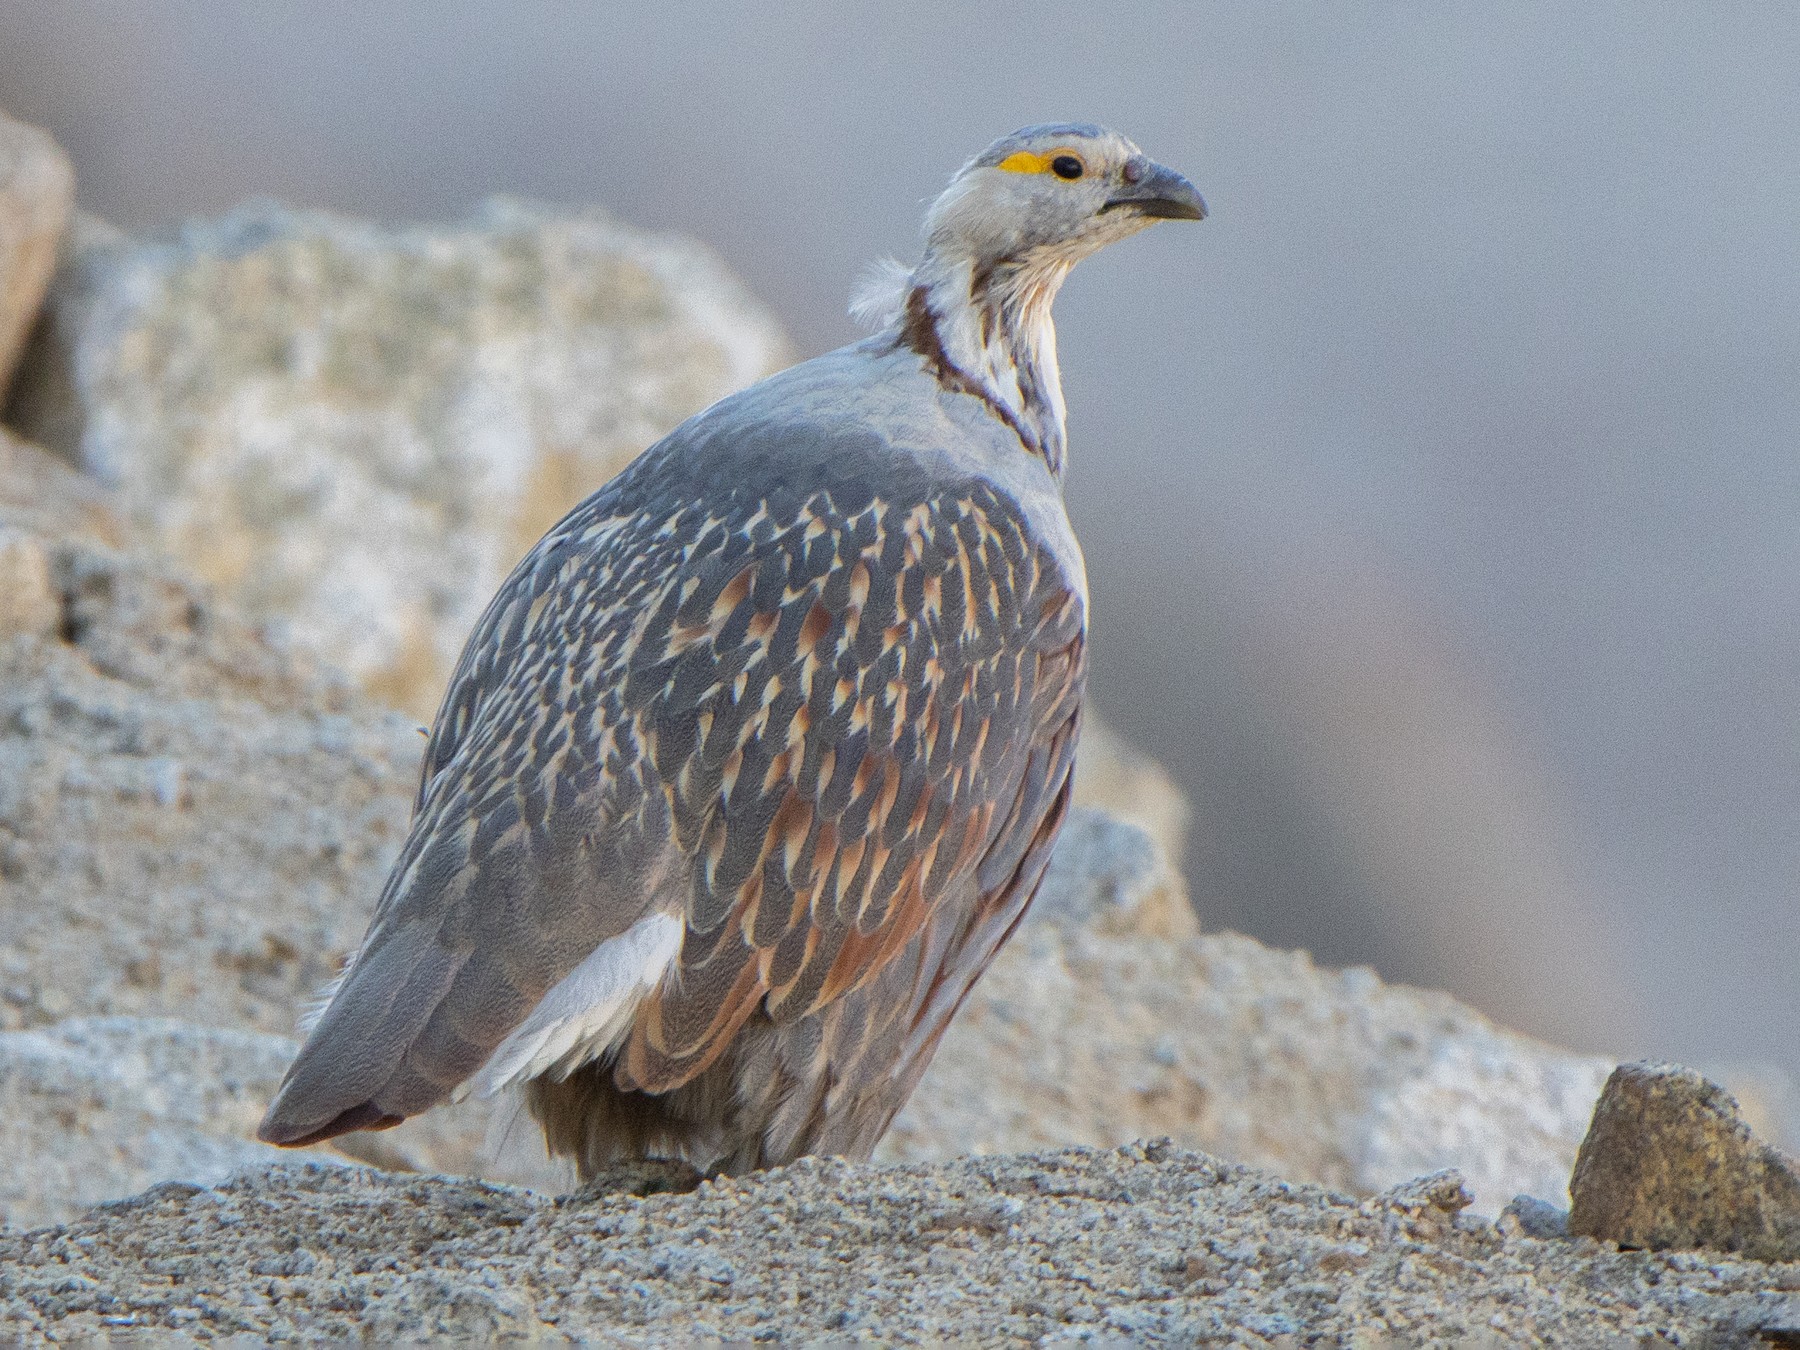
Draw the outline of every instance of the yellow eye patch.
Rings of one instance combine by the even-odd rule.
[[[1050,172],[1053,161],[1059,157],[1066,156],[1079,159],[1070,149],[1058,149],[1045,155],[1027,151],[1014,152],[996,166],[1003,171],[1017,173],[1041,173]]]
[[[1012,154],[997,165],[1001,171],[1019,173],[1040,173],[1048,170],[1048,157],[1027,151],[1020,151]]]

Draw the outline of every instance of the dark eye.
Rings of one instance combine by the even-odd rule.
[[[1049,168],[1059,177],[1066,180],[1080,179],[1084,172],[1084,166],[1081,160],[1075,156],[1065,154],[1054,157]]]

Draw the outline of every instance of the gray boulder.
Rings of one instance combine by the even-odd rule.
[[[44,330],[21,373],[9,416],[23,432],[116,488],[126,514],[161,548],[255,619],[275,619],[388,702],[428,716],[468,630],[506,572],[548,525],[663,432],[715,399],[786,363],[781,331],[711,252],[689,241],[633,230],[602,214],[495,199],[456,224],[394,228],[262,202],[142,240],[84,219],[52,286]]]

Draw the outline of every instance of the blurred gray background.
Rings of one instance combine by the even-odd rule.
[[[1203,920],[1461,994],[1510,1023],[1580,1047],[1708,1061],[1758,1057],[1800,1067],[1795,969],[1800,865],[1800,589],[1800,11],[1788,4],[1416,4],[660,5],[0,1],[0,107],[53,130],[76,160],[81,204],[131,228],[222,210],[251,194],[390,219],[449,217],[494,191],[606,206],[633,222],[705,238],[775,307],[807,355],[854,337],[843,307],[861,266],[881,253],[913,255],[921,207],[962,159],[1016,125],[1057,118],[1107,121],[1196,179],[1215,212],[1203,226],[1161,229],[1084,265],[1058,305],[1074,457],[1068,492],[1093,574],[1096,697],[1117,725],[1174,769],[1196,807],[1189,867]]]

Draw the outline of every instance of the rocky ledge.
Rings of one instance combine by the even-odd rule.
[[[1800,1331],[1800,1265],[1771,1266],[1710,1255],[1619,1251],[1596,1242],[1533,1239],[1515,1218],[1475,1219],[1456,1173],[1441,1173],[1365,1200],[1293,1183],[1161,1143],[896,1167],[859,1167],[817,1159],[750,1177],[703,1182],[693,1193],[552,1199],[524,1189],[305,1164],[266,1168],[216,1189],[169,1183],[59,1229],[0,1236],[0,1331],[30,1343],[147,1331],[200,1340],[561,1340],[650,1346],[754,1339],[806,1343],[919,1341],[1015,1346],[1068,1340],[1193,1345],[1791,1344]]]

